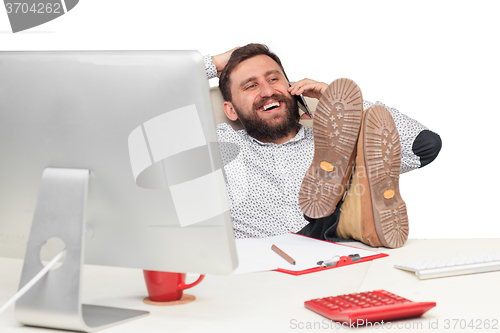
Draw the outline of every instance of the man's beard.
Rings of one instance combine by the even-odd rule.
[[[293,99],[280,94],[276,94],[253,105],[253,112],[248,116],[243,115],[233,102],[233,106],[243,126],[249,135],[261,141],[271,141],[283,138],[289,135],[293,130],[297,131],[301,128],[299,122],[300,118],[297,102]],[[285,112],[285,117],[277,124],[272,124],[273,119],[264,119],[260,118],[258,109],[267,103],[270,99],[284,103],[286,107]]]

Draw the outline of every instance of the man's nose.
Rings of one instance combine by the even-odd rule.
[[[261,88],[260,93],[261,97],[269,97],[275,94],[275,90],[268,82],[264,82],[261,86]]]

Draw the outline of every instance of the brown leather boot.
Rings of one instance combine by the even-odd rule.
[[[349,190],[342,205],[340,218],[336,233],[339,238],[352,238],[374,247],[384,246],[391,248],[402,247],[408,238],[409,227],[406,206],[399,192],[399,178],[401,162],[401,146],[398,132],[391,114],[384,106],[375,105],[370,108],[364,114],[357,146],[356,167]]]
[[[332,214],[346,190],[346,183],[350,179],[355,155],[356,144],[360,128],[363,105],[361,90],[351,79],[339,79],[332,82],[323,94],[316,109],[313,124],[313,130],[315,149],[313,160],[304,177],[299,194],[299,204],[303,213],[307,216],[313,218],[320,218]]]

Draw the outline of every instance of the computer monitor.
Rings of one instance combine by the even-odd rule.
[[[236,252],[207,80],[202,57],[197,51],[63,51],[57,52],[0,52],[0,228],[4,234],[17,236],[0,242],[0,256],[22,257],[19,248],[25,248],[33,219],[45,220],[45,226],[36,230],[40,242],[51,235],[61,238],[68,245],[65,233],[75,231],[66,224],[51,224],[54,213],[48,208],[53,207],[62,212],[62,219],[84,219],[84,263],[137,268],[158,271],[228,274],[237,267]]]

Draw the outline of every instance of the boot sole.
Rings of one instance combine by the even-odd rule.
[[[384,106],[376,105],[367,110],[363,124],[363,132],[362,139],[364,160],[373,213],[373,221],[378,238],[385,247],[396,248],[403,246],[408,238],[409,228],[406,205],[400,194],[399,187],[399,181],[401,162],[401,146],[398,131],[390,113]]]
[[[315,150],[313,160],[304,177],[299,194],[299,204],[303,213],[307,216],[313,218],[319,218],[330,215],[334,211],[337,204],[344,194],[347,182],[351,175],[363,109],[363,104],[361,91],[354,81],[347,79],[337,79],[325,91],[318,103],[313,121],[313,131]]]

